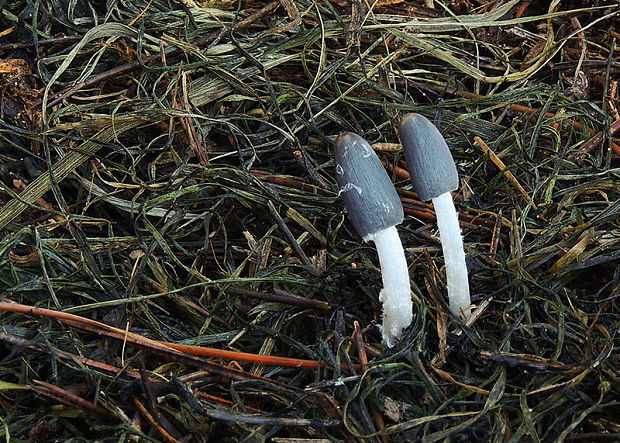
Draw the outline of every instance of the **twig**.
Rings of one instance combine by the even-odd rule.
[[[309,192],[317,193],[323,195],[328,195],[329,193],[325,190],[305,182],[300,179],[294,178],[296,177],[273,175],[272,172],[255,169],[249,171],[256,177],[263,181],[275,184],[277,185],[289,187]]]
[[[227,292],[272,302],[288,304],[313,309],[318,309],[326,311],[330,311],[331,307],[328,303],[318,300],[309,299],[304,297],[289,295],[268,293],[239,288],[231,287],[226,289]]]
[[[189,115],[192,111],[189,103],[187,83],[187,73],[183,72],[181,75],[182,83],[182,93],[184,110],[188,113],[188,117],[181,117],[180,120],[183,127],[187,134],[192,149],[198,158],[201,165],[206,166],[209,162],[201,142],[200,141],[194,125],[192,117]]]
[[[584,153],[591,153],[595,149],[602,143],[604,135],[603,131],[597,133],[591,138],[580,146],[580,150]],[[610,125],[609,134],[610,137],[617,132],[620,128],[620,120],[616,120]],[[620,156],[620,147],[614,143],[612,143],[612,149],[615,155]],[[573,158],[576,156],[574,155],[568,157]]]
[[[522,17],[522,16],[525,11],[525,10],[529,4],[529,1],[523,1],[515,14],[515,18],[519,18]]]
[[[316,269],[312,263],[301,248],[299,244],[291,232],[288,228],[283,219],[281,218],[272,202],[268,200],[268,206],[270,213],[289,242],[291,246],[297,255],[304,265],[308,267],[316,273]]]
[[[535,210],[537,209],[537,205],[533,202],[525,190],[521,185],[514,175],[508,170],[503,162],[488,146],[480,137],[476,136],[475,135],[474,139],[477,144],[482,148],[485,153],[488,153],[491,159],[496,166],[503,172],[506,177],[517,189],[521,193],[528,203],[531,203],[532,208]]]
[[[95,415],[116,422],[120,421],[119,417],[111,411],[101,406],[97,406],[93,403],[67,390],[46,382],[34,379],[32,388],[30,389],[42,395],[56,400],[69,406],[76,407]]]
[[[189,356],[196,356],[210,357],[259,363],[270,365],[294,367],[309,369],[314,369],[327,366],[325,362],[284,357],[269,356],[204,347],[156,341],[134,333],[110,326],[106,324],[72,314],[15,303],[1,297],[0,306],[0,311],[17,312],[51,318],[74,327],[119,340],[138,346],[162,353],[168,353],[185,359],[189,357],[191,362],[203,368],[206,364],[213,372],[219,372],[228,377],[243,380],[256,377],[243,372],[230,369],[224,371],[217,365],[200,360],[196,361]],[[346,371],[350,367],[346,364],[342,364],[341,368]],[[262,377],[257,378],[276,383],[275,381]]]
[[[322,188],[326,190],[330,189],[329,185],[326,182],[319,174],[314,166],[308,160],[302,151],[297,150],[293,152],[293,156],[298,164],[308,175],[312,180]]]
[[[70,44],[80,40],[84,37],[82,36],[66,36],[62,37],[38,40],[37,45],[42,46],[61,45]],[[0,45],[0,51],[31,48],[35,46],[34,42],[17,42],[15,43],[9,43]]]
[[[136,380],[141,379],[141,374],[125,367],[121,368],[59,349],[53,349],[54,355],[68,361],[78,362],[83,365],[93,368],[100,371],[118,376],[123,374]],[[22,348],[26,348],[49,354],[52,352],[47,346],[40,345],[36,342],[2,332],[0,332],[0,340],[13,345],[13,349]],[[224,407],[232,407],[236,404],[230,400],[212,395],[194,389],[193,393],[205,400],[216,403]],[[265,412],[247,405],[243,407],[251,412],[260,413]],[[149,383],[162,383],[162,380],[158,378],[148,377]],[[210,374],[206,371],[199,371],[193,374],[201,374],[203,378]],[[182,378],[187,379],[189,375]]]
[[[495,226],[494,226],[489,249],[489,254],[494,257],[497,253],[498,243],[499,245],[500,232],[502,221],[502,209],[500,208],[497,215],[496,222]]]

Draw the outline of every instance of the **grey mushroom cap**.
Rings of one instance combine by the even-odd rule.
[[[422,115],[413,113],[403,116],[398,127],[413,186],[422,201],[427,201],[440,195],[457,189],[459,182],[458,175],[454,161],[449,149],[442,135],[432,122]]]
[[[401,223],[404,217],[403,207],[392,182],[378,157],[366,140],[358,135],[351,133],[344,133],[336,138],[334,145],[336,179],[339,185],[339,193],[343,198],[350,218],[355,229],[364,240],[369,240],[372,235],[380,231]]]

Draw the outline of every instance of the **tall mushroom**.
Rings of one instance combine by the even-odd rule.
[[[379,298],[383,304],[383,324],[381,328],[383,339],[388,346],[392,347],[412,320],[412,306],[408,268],[401,242],[395,226],[403,221],[404,215],[402,205],[394,187],[379,159],[368,143],[358,135],[351,133],[344,133],[334,141],[336,178],[339,185],[339,193],[343,198],[350,218],[355,229],[364,241],[374,240],[377,250],[382,274],[383,288],[380,293]]]
[[[423,201],[432,200],[436,215],[444,257],[450,309],[454,314],[467,317],[469,313],[470,299],[468,277],[461,233],[456,212],[450,192],[456,190],[459,184],[458,175],[454,161],[446,142],[437,128],[424,116],[417,114],[407,114],[400,121],[399,132],[414,189]]]

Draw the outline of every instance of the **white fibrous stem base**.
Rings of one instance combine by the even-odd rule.
[[[382,273],[383,287],[380,293],[379,298],[383,305],[383,323],[381,330],[383,339],[388,347],[392,347],[401,335],[403,329],[410,325],[413,317],[408,268],[400,238],[394,226],[378,232],[369,236],[375,243],[379,258]]]
[[[469,289],[468,277],[465,259],[462,237],[457,215],[450,191],[432,199],[436,215],[444,257],[447,281],[448,294],[449,298],[449,307],[453,314],[466,318],[469,316],[470,311],[469,307],[471,303]]]

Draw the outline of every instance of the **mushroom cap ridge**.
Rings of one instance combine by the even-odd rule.
[[[334,148],[336,179],[339,185],[339,193],[343,197],[348,213],[353,225],[360,236],[367,242],[375,233],[401,223],[404,217],[403,207],[392,182],[378,157],[366,140],[354,133],[344,133],[337,137],[334,143]]]
[[[438,129],[425,117],[419,114],[411,113],[402,117],[399,126],[399,132],[414,189],[422,201],[427,201],[440,195],[457,189],[459,184],[458,175],[454,161],[446,142]]]

